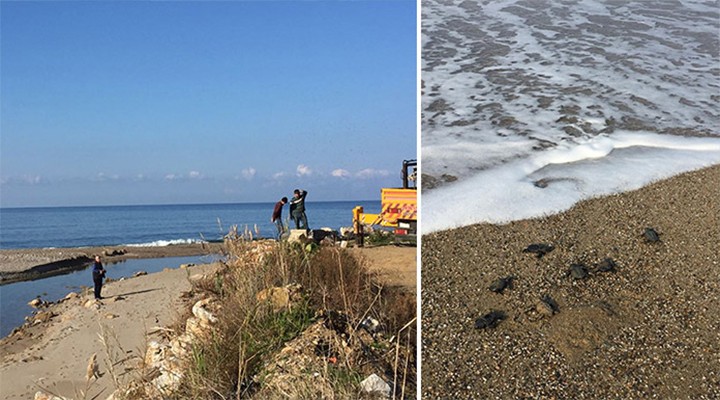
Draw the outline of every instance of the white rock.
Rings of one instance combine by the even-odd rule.
[[[159,366],[164,358],[164,348],[159,342],[155,341],[150,341],[147,345],[147,349],[144,361],[145,363],[145,367],[150,368]]]
[[[41,391],[39,391],[35,393],[34,400],[69,400],[63,397],[59,397],[49,394],[47,394]]]
[[[307,231],[303,229],[291,229],[287,241],[290,243],[297,243],[295,242],[304,243],[307,239]]]
[[[205,299],[197,302],[192,308],[193,315],[194,315],[199,319],[203,321],[208,321],[212,323],[217,322],[217,318],[205,308],[210,301],[210,299]]]
[[[89,299],[84,303],[84,307],[89,309],[94,308],[94,309],[98,309],[100,308],[100,304],[97,300],[93,299]]]
[[[200,338],[204,337],[207,333],[209,329],[209,325],[198,318],[194,317],[187,318],[185,331],[188,336],[192,338]]]
[[[386,398],[390,398],[391,389],[389,385],[381,378],[374,373],[360,383],[362,390],[367,393],[372,394],[380,395]]]
[[[34,308],[37,308],[43,304],[43,302],[41,299],[37,298],[35,298],[28,303],[28,305]]]

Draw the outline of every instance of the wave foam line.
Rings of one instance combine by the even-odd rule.
[[[483,171],[456,183],[423,193],[421,222],[423,233],[445,230],[483,222],[502,223],[557,213],[569,209],[580,200],[638,189],[652,182],[685,172],[706,167],[720,163],[720,139],[671,136],[652,133],[629,133],[617,132],[610,136],[597,137],[576,145],[568,144],[563,147],[533,154],[526,158]],[[540,180],[550,183],[545,187],[538,187],[534,183]]]
[[[126,244],[121,246],[134,247],[163,247],[172,245],[185,244],[194,244],[207,243],[207,241],[200,240],[196,239],[176,239],[174,240],[160,240],[147,243],[133,244]]]

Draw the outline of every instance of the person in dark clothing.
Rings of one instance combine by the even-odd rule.
[[[294,195],[291,201],[292,218],[295,221],[296,229],[301,229],[302,224],[302,229],[309,230],[309,228],[306,214],[305,213],[305,198],[307,194],[307,191],[297,189],[294,191]]]
[[[276,225],[277,231],[277,240],[281,240],[280,239],[285,230],[282,221],[282,209],[284,205],[288,202],[288,198],[284,196],[281,200],[276,203],[271,217],[271,221]]]
[[[99,255],[96,255],[94,263],[92,272],[94,285],[94,296],[96,300],[102,300],[101,291],[106,270],[104,269]]]
[[[298,223],[296,219],[296,214],[295,212],[296,204],[295,204],[291,202],[289,206],[289,213],[290,219],[295,223],[296,227]]]

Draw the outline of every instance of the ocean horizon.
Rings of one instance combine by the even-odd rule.
[[[240,230],[248,229],[260,237],[274,237],[276,227],[269,221],[275,203],[276,202],[144,205],[28,207],[0,207],[0,249],[53,248],[104,246],[161,246],[178,243],[190,243],[221,239],[235,225]],[[307,201],[306,206],[310,228],[328,227],[334,229],[352,225],[352,207],[362,206],[370,212],[379,212],[380,200],[351,201]],[[283,208],[283,220],[286,225],[290,224],[287,206]]]

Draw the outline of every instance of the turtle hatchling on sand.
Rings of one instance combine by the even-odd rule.
[[[596,271],[601,272],[615,272],[615,269],[617,265],[613,259],[611,258],[606,258],[598,264],[596,268]]]
[[[504,312],[494,310],[482,316],[475,321],[475,329],[491,329],[496,327],[499,323],[501,321],[507,318],[506,314]]]
[[[535,244],[531,244],[522,251],[528,253],[535,253],[539,259],[540,258],[554,249],[553,245],[542,243]]]
[[[542,315],[547,316],[551,316],[559,312],[559,306],[556,301],[546,294],[536,305],[536,311]]]
[[[505,289],[508,288],[512,289],[512,282],[515,278],[512,276],[507,276],[509,277],[500,278],[495,281],[489,286],[489,290],[497,293],[502,294]]]
[[[572,264],[569,269],[568,274],[575,279],[584,279],[588,277],[588,272],[586,267],[582,264]]]
[[[660,241],[659,233],[654,229],[650,227],[646,228],[645,227],[644,235],[645,239],[649,242],[651,243],[655,243]]]

